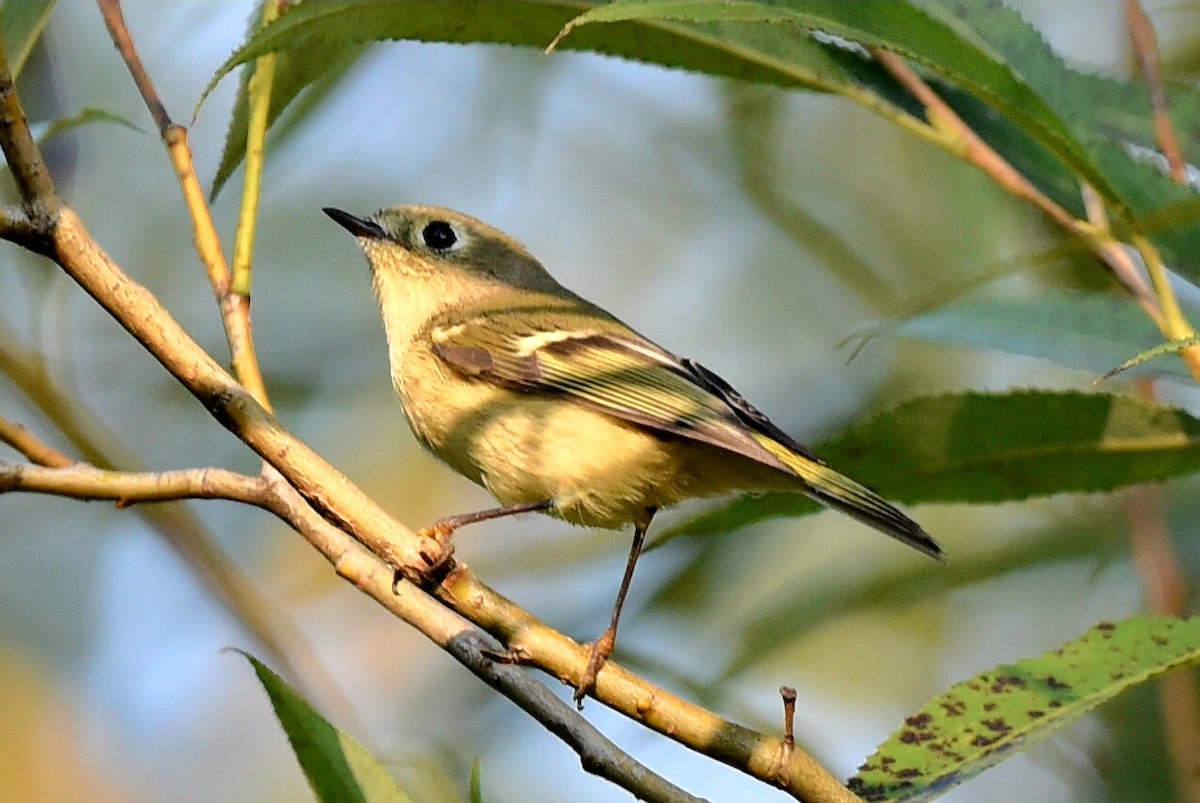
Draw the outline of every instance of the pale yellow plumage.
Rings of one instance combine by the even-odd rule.
[[[387,209],[367,220],[339,221],[357,235],[368,257],[383,312],[394,382],[410,425],[421,443],[460,473],[487,488],[503,505],[551,500],[548,513],[578,524],[614,528],[642,519],[647,510],[668,507],[686,499],[737,491],[794,490],[846,512],[934,557],[940,550],[921,528],[871,491],[823,465],[748,405],[715,375],[658,347],[603,310],[561,287],[519,243],[484,223],[451,210],[412,206]],[[424,239],[431,226],[451,245],[433,249]]]
[[[595,644],[574,696],[578,703],[591,689],[612,650],[622,604],[651,519],[656,511],[688,499],[736,491],[795,491],[840,510],[931,556],[940,558],[941,548],[913,521],[870,490],[826,466],[768,420],[719,377],[693,361],[675,357],[602,310],[559,285],[517,241],[474,218],[442,208],[411,206],[386,209],[367,219],[333,209],[324,210],[357,238],[368,258],[383,315],[394,384],[410,426],[422,444],[458,472],[488,489],[504,507],[445,519],[429,530],[446,536],[462,524],[535,509],[577,524],[610,528],[635,524],[634,540],[609,627]]]

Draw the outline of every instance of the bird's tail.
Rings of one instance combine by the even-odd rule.
[[[840,511],[876,529],[937,560],[944,561],[941,547],[922,527],[876,493],[851,479],[771,438],[755,438],[804,482],[808,496],[822,504]]]

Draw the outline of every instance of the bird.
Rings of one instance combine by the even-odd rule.
[[[944,560],[942,548],[921,526],[875,492],[834,470],[778,427],[720,376],[692,359],[677,357],[606,311],[562,286],[524,246],[503,232],[467,214],[435,206],[400,205],[362,217],[328,206],[322,211],[355,237],[366,257],[382,315],[393,385],[408,423],[419,443],[459,474],[489,490],[500,507],[444,518],[422,531],[445,545],[460,526],[520,513],[540,512],[577,525],[610,529],[633,527],[632,544],[607,630],[591,645],[588,661],[576,684],[574,699],[580,708],[614,649],[621,610],[655,512],[690,499],[730,493],[796,492],[848,515],[935,559]]]

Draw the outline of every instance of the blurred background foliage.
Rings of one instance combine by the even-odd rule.
[[[260,359],[280,418],[401,519],[414,526],[490,503],[485,493],[437,465],[410,437],[388,384],[383,337],[362,256],[319,211],[326,204],[363,213],[398,202],[449,205],[485,219],[521,239],[563,282],[675,351],[702,359],[803,442],[815,442],[914,395],[961,389],[1090,389],[1096,366],[1072,370],[1042,359],[932,343],[928,331],[886,330],[858,354],[842,341],[867,327],[963,295],[991,301],[1110,286],[1094,259],[1066,244],[1067,259],[1041,258],[1064,241],[1037,216],[972,169],[838,97],[766,90],[604,57],[498,47],[392,43],[369,47],[268,153],[256,257],[254,324]],[[768,521],[723,536],[674,538],[642,560],[617,659],[749,726],[779,731],[779,685],[798,688],[797,736],[843,778],[911,711],[954,681],[1075,637],[1099,619],[1121,619],[1144,608],[1128,537],[1130,492],[986,506],[921,506],[914,514],[946,546],[951,565],[939,568],[833,513]],[[248,666],[221,646],[264,650],[142,518],[106,505],[7,494],[0,504],[0,711],[0,800],[294,800],[310,794]],[[294,627],[283,639],[312,702],[383,758],[417,800],[464,800],[472,759],[481,758],[486,800],[625,800],[623,792],[579,771],[577,757],[435,649],[346,585],[298,537],[261,513],[220,502],[193,506],[225,554]],[[87,431],[157,469],[217,465],[253,472],[257,463],[64,276],[12,248],[0,249],[0,340],[87,408]],[[159,297],[213,355],[225,356],[224,336],[170,167],[154,135],[103,122],[56,137],[48,154],[63,194],[118,263]],[[1172,796],[1155,689],[1146,687],[948,796],[947,800],[1112,801],[1165,800]],[[457,551],[491,585],[575,638],[590,639],[603,626],[627,545],[625,537],[528,517],[464,530]],[[153,129],[92,3],[62,0],[18,85],[33,120],[53,120],[92,106]],[[174,117],[183,122],[216,67],[243,39],[254,4],[131,0],[124,7],[143,59]],[[1132,65],[1121,4],[1022,0],[1012,3],[1073,66],[1126,78]],[[654,769],[713,800],[774,800],[780,794],[590,705],[587,716]],[[1200,49],[1200,5],[1150,2],[1169,78],[1194,83]],[[1195,479],[1165,483],[1160,493],[1185,575],[1200,567]],[[206,102],[190,134],[202,177],[217,171],[237,81],[226,80]],[[0,409],[73,455],[78,453],[12,381],[0,382]],[[237,198],[228,188],[214,203],[219,226],[231,241]],[[1195,391],[1163,379],[1159,397],[1194,409]]]

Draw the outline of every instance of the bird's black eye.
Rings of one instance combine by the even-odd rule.
[[[458,238],[451,225],[447,221],[436,220],[427,224],[422,231],[422,237],[425,245],[434,250],[445,251],[454,246]]]

